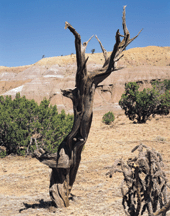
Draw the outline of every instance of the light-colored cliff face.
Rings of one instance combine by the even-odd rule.
[[[51,98],[51,104],[57,104],[59,111],[63,108],[71,112],[72,110],[72,104],[70,100],[62,96],[60,92],[60,89],[74,88],[74,83],[76,68],[76,56],[74,55],[44,58],[32,65],[17,67],[11,67],[11,68],[0,66],[0,95],[10,95],[15,96],[18,91],[21,95],[25,95],[29,99],[34,99],[39,103],[44,97]],[[162,47],[150,46],[143,48],[136,48],[125,51],[124,56],[118,63],[117,67],[124,67],[122,70],[116,71],[103,82],[96,91],[94,105],[95,110],[110,106],[111,107],[115,106],[114,104],[118,102],[124,90],[125,83],[132,81],[140,82],[142,88],[151,86],[150,81],[157,79],[170,79],[170,47]],[[101,67],[104,61],[102,53],[98,53],[94,54],[86,54],[90,57],[87,64],[89,71]]]

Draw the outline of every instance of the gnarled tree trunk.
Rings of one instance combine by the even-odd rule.
[[[50,182],[50,186],[49,190],[51,198],[57,207],[67,207],[69,204],[69,195],[76,177],[81,158],[81,153],[84,146],[87,140],[91,125],[93,114],[93,103],[95,91],[99,83],[109,76],[115,69],[115,63],[120,59],[120,55],[131,42],[138,36],[140,32],[134,38],[130,39],[130,35],[128,30],[126,26],[125,11],[125,5],[123,11],[123,28],[124,34],[123,36],[119,34],[119,29],[116,33],[116,41],[112,52],[109,58],[108,55],[97,36],[96,37],[102,49],[105,58],[105,62],[102,68],[88,73],[86,65],[88,59],[85,58],[85,51],[88,43],[93,36],[86,42],[85,41],[82,45],[80,36],[77,32],[68,22],[65,22],[65,29],[69,29],[75,37],[75,43],[77,62],[77,70],[75,84],[75,88],[67,90],[62,90],[62,94],[72,100],[74,113],[74,122],[72,130],[60,145],[56,154],[49,154],[45,153],[41,148],[35,152],[37,160],[49,166],[52,170]],[[124,37],[121,42],[120,37]]]

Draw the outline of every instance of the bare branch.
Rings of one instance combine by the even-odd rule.
[[[95,37],[98,41],[101,47],[103,54],[103,55],[105,59],[105,64],[107,62],[109,58],[108,55],[107,51],[106,51],[101,42],[98,38],[96,34]]]
[[[102,70],[94,71],[92,76],[93,76],[96,86],[110,75],[111,72],[117,70],[116,68],[115,70],[115,62],[119,61],[123,56],[122,54],[120,57],[120,55],[132,41],[136,38],[137,38],[141,31],[135,37],[131,39],[130,38],[130,34],[127,28],[126,21],[126,15],[125,10],[126,6],[124,6],[123,11],[122,24],[123,26],[124,36],[119,33],[119,30],[117,30],[116,35],[116,42],[114,46],[113,50],[109,58],[107,55],[107,53],[106,51],[102,45],[101,41],[99,40],[97,36],[95,36],[99,43],[103,52],[103,54],[105,58],[105,62],[103,66],[104,70]],[[123,39],[121,42],[120,37],[123,37]],[[108,68],[105,67],[108,66]]]
[[[124,39],[125,37],[128,38],[126,37],[130,38],[130,34],[127,28],[126,21],[126,13],[125,8],[128,6],[124,6],[123,9],[122,23],[124,34]]]
[[[135,168],[135,173],[136,183],[137,197],[137,206],[135,216],[138,216],[141,208],[141,196],[140,192],[139,177],[139,168],[137,165]]]
[[[75,37],[75,47],[76,51],[77,65],[77,70],[80,70],[82,68],[82,64],[81,51],[81,37],[78,33],[71,25],[71,24],[66,21],[65,24],[65,29],[67,29],[67,28],[72,32]]]
[[[72,101],[74,97],[73,96],[73,90],[72,89],[64,90],[61,89],[62,95],[66,97],[71,99]]]
[[[163,215],[163,213],[166,213],[169,209],[170,211],[170,200],[166,205],[155,213],[152,214],[155,216],[157,216],[161,214]]]
[[[117,30],[116,35],[116,42],[113,49],[112,53],[111,53],[109,65],[107,70],[110,71],[111,71],[113,67],[114,70],[114,59],[116,55],[120,42],[119,30]]]
[[[120,34],[119,35],[119,36],[123,36],[124,37],[122,41],[120,42],[119,47],[115,56],[115,58],[119,58],[118,57],[126,48],[133,40],[137,38],[143,29],[141,29],[139,33],[134,37],[131,40],[130,38],[130,34],[127,28],[126,21],[126,12],[125,10],[126,6],[124,6],[123,9],[122,23],[124,34],[124,36]]]
[[[115,160],[115,161],[109,172],[106,173],[106,175],[109,175],[110,179],[114,173],[118,172],[122,172],[123,171],[117,168],[118,164],[120,164],[120,159],[119,159]]]
[[[141,32],[142,32],[143,28],[142,28],[136,36],[131,39],[128,40],[126,47],[134,40],[138,37]]]
[[[41,162],[46,165],[50,167],[51,168],[57,168],[57,161],[56,163],[57,159],[57,154],[52,154],[44,153],[46,152],[42,149],[38,149],[34,151],[34,155],[33,156]]]
[[[80,39],[81,41],[81,38],[77,31],[76,32],[75,28],[72,27],[71,24],[66,21],[65,24],[65,29],[67,29],[67,28],[73,33],[75,37]]]
[[[95,36],[93,35],[92,35],[89,40],[83,43],[82,48],[82,54],[85,55],[86,48],[91,39]]]
[[[124,55],[123,53],[119,58],[114,59],[114,62],[116,62],[120,60]]]

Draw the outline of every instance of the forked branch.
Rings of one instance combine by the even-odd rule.
[[[116,42],[114,46],[113,50],[109,58],[107,52],[104,48],[101,42],[98,38],[96,35],[96,37],[101,47],[105,60],[103,67],[105,68],[107,65],[107,69],[103,74],[103,70],[100,74],[98,74],[100,78],[100,80],[103,75],[104,79],[106,78],[106,74],[108,74],[108,75],[113,71],[115,70],[115,62],[119,61],[123,56],[121,54],[132,41],[138,37],[142,30],[142,28],[140,31],[136,36],[131,39],[130,38],[130,34],[127,27],[126,22],[126,12],[125,10],[126,6],[124,6],[123,9],[122,23],[124,35],[121,35],[119,32],[119,30],[117,30],[116,37]],[[124,37],[123,38],[121,42],[120,37]]]
[[[105,62],[107,62],[109,58],[108,55],[107,51],[106,51],[101,42],[97,36],[96,34],[95,37],[98,41],[102,50],[105,60]]]

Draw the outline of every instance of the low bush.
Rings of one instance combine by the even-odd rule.
[[[145,89],[142,91],[138,91],[139,87],[139,85],[135,82],[131,82],[125,85],[125,92],[121,97],[119,104],[121,108],[125,110],[125,115],[127,115],[128,116],[130,120],[132,120],[136,119],[138,123],[144,123],[148,120],[151,115],[153,116],[156,114],[162,115],[166,115],[169,114],[170,104],[170,93],[168,89],[169,87],[169,82],[167,81],[162,82],[154,81],[156,82],[152,83],[153,87],[152,89]]]
[[[113,112],[109,112],[105,114],[104,115],[102,119],[102,122],[109,125],[110,124],[114,121],[115,118]]]
[[[29,100],[24,97],[26,96],[20,97],[20,94],[16,94],[16,96],[14,100],[9,96],[4,97],[0,95],[0,113],[1,111],[0,120],[0,146],[5,147],[6,151],[0,153],[0,155],[3,156],[11,154],[24,155],[27,153],[31,154],[36,148],[36,144],[51,153],[53,153],[57,151],[59,145],[66,136],[70,131],[72,127],[73,123],[73,115],[66,115],[64,110],[59,114],[56,106],[49,106],[50,100],[44,99],[39,105],[33,100]],[[37,142],[30,142],[33,137]]]

